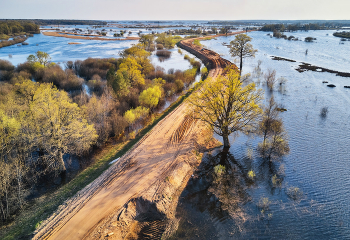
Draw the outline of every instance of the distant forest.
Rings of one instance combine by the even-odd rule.
[[[60,19],[56,20],[50,19],[35,19],[34,22],[39,25],[73,25],[107,25],[107,22],[103,21],[91,20],[64,20]]]
[[[310,25],[315,25],[324,26],[326,29],[331,28],[339,28],[347,26],[350,26],[350,20],[330,20],[332,21],[326,20],[237,20],[233,21],[208,21],[207,24],[220,25],[230,25],[234,26],[241,25],[239,26],[246,25],[244,26],[250,25],[255,26],[276,25],[285,25],[285,26],[289,25],[302,26],[312,24]]]
[[[314,30],[323,30],[340,28],[342,26],[332,23],[326,23],[322,24],[314,23],[310,23],[306,24],[267,24],[263,26],[260,30],[263,31],[268,31],[272,32],[277,31],[283,32],[287,31],[291,32],[292,31],[305,30],[303,31]]]
[[[17,35],[23,33],[40,33],[39,26],[32,21],[16,20],[17,21],[11,20],[0,20],[0,36],[1,34],[10,35]]]

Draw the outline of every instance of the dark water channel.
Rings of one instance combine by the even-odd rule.
[[[58,174],[50,174],[46,175],[44,174],[38,178],[36,183],[27,199],[28,200],[33,200],[38,197],[44,194],[52,192],[73,179],[81,170],[85,169],[89,162],[86,162],[83,158],[79,158],[68,154],[65,154],[63,157],[67,171],[62,174],[56,173]]]
[[[350,70],[350,62],[348,56],[350,44],[339,45],[339,39],[332,37],[332,31],[292,33],[300,37],[313,36],[317,37],[317,42],[310,45],[300,41],[296,42],[279,39],[270,39],[265,33],[257,32],[250,33],[253,46],[259,50],[255,59],[245,61],[244,72],[253,72],[251,79],[260,88],[264,89],[266,99],[273,95],[277,103],[281,104],[287,111],[280,114],[284,122],[284,126],[289,136],[290,153],[272,162],[262,159],[256,150],[261,137],[240,135],[229,139],[232,144],[228,154],[218,150],[209,153],[204,157],[201,165],[188,183],[180,198],[176,217],[180,219],[178,230],[172,239],[350,239],[350,124],[350,91],[342,86],[350,85],[350,78],[339,77],[334,74],[308,71],[300,73],[295,70],[300,60],[317,66],[326,67],[340,71],[346,69]],[[268,91],[263,81],[263,77],[253,73],[254,68],[258,60],[262,61],[261,68],[264,73],[269,69],[276,69],[278,78],[283,77],[288,80],[283,88],[276,86],[272,92]],[[220,53],[226,58],[232,60],[228,55],[228,49],[222,46],[222,42],[230,42],[234,37],[224,37],[204,42],[208,47]],[[226,170],[220,179],[216,178],[214,167],[219,164],[224,165]],[[270,60],[272,55],[296,60],[296,63]],[[336,88],[328,88],[322,81],[327,81],[336,85]],[[325,106],[328,110],[327,116],[321,116],[321,110]],[[256,175],[253,180],[248,176],[251,169]],[[309,49],[309,55],[305,56],[305,49]],[[293,190],[297,191],[297,195],[293,194]]]

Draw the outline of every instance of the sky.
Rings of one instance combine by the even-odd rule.
[[[146,0],[48,0],[0,0],[0,19],[80,19],[103,20],[265,20],[269,19],[280,20],[350,20],[350,0]]]

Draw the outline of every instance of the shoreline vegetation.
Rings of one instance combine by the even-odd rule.
[[[111,41],[115,41],[134,40],[139,40],[139,37],[135,37],[117,38],[103,38],[98,36],[104,36],[102,35],[82,35],[70,33],[69,34],[61,32],[42,32],[42,34],[46,36],[61,37],[69,38],[73,39],[88,40],[96,40]],[[88,37],[90,36],[96,36],[94,37]]]
[[[164,69],[152,65],[148,57],[150,53],[144,49],[146,45],[141,43],[123,51],[120,59],[95,59],[89,58],[83,61],[67,62],[64,70],[59,66],[50,62],[50,56],[46,53],[40,51],[28,57],[28,61],[15,67],[9,62],[5,60],[0,60],[1,79],[0,104],[0,119],[9,119],[16,123],[16,131],[10,139],[14,145],[23,140],[24,134],[18,135],[27,120],[20,118],[21,111],[32,111],[31,107],[24,106],[23,109],[15,104],[16,112],[9,111],[10,100],[17,95],[19,100],[26,96],[18,92],[30,88],[33,92],[29,94],[40,95],[40,88],[44,88],[47,93],[56,92],[66,100],[67,104],[81,113],[80,119],[94,127],[98,135],[92,149],[83,155],[82,172],[88,166],[88,178],[86,174],[80,189],[88,184],[87,179],[93,180],[109,167],[107,162],[96,162],[92,159],[109,145],[125,146],[129,149],[157,123],[181,103],[195,89],[185,90],[191,85],[199,71],[201,63],[193,63],[192,68],[185,71],[171,69],[166,73]],[[4,239],[12,239],[21,236],[30,234],[39,221],[29,223],[17,217],[22,212],[15,203],[3,222],[2,231],[8,237]],[[50,149],[42,149],[40,154],[36,154],[37,148],[31,148],[38,143],[31,143],[24,151],[35,153],[28,161],[22,162],[18,158],[17,150],[12,148],[8,151],[13,152],[11,160],[3,171],[12,166],[10,162],[19,160],[22,165],[30,169],[32,163],[38,164],[38,169],[47,167],[45,155],[50,154]],[[46,210],[54,205],[54,209],[70,196],[65,195],[61,199],[55,200],[42,208],[36,206],[39,215],[31,213],[37,218],[44,219],[43,212],[51,214],[52,210]],[[156,113],[157,107],[161,107],[166,98],[182,92],[184,93],[161,114]],[[52,176],[53,172],[59,173],[66,166],[56,166],[63,164],[55,161],[54,166],[60,169],[48,169],[32,177],[42,181],[42,177]],[[165,41],[171,41],[170,47],[176,44],[172,36],[161,38]],[[24,186],[25,193],[21,195],[21,201],[26,202],[28,186]],[[30,205],[22,204],[20,209],[31,209],[33,200],[29,200]],[[84,83],[90,88],[89,95],[83,88]],[[82,176],[79,174],[73,178],[72,182],[77,181]],[[56,190],[52,193],[44,194],[43,198],[56,194]],[[36,182],[29,179],[27,184],[34,184],[34,189]],[[70,190],[63,190],[63,194],[67,194]],[[90,172],[101,169],[100,173]],[[27,100],[25,106],[33,100]],[[82,161],[77,152],[78,161]],[[51,160],[57,158],[52,154]],[[74,184],[73,191],[78,187]],[[34,84],[30,79],[36,79]],[[62,160],[63,153],[58,158]],[[61,188],[66,189],[66,183]],[[2,193],[0,188],[0,197],[3,197]],[[77,153],[71,152],[72,157]],[[27,175],[27,171],[20,174]],[[90,175],[96,177],[90,179]],[[11,205],[14,202],[6,202]]]
[[[139,40],[140,38],[141,37],[137,37],[115,38],[103,38],[104,35],[81,34],[77,33],[57,32],[41,31],[42,34],[46,36],[62,37],[74,39],[89,40],[97,40],[112,41],[121,40],[119,41],[128,40]],[[228,32],[228,29],[224,29],[221,29],[219,34],[214,33],[214,35],[208,35],[201,33],[205,36],[197,37],[199,36],[190,36],[188,37],[194,40],[209,40],[217,37],[224,36],[229,36],[237,34],[234,32]],[[160,37],[158,36],[162,36],[166,33],[160,33],[162,34],[157,34],[158,38]],[[255,30],[248,30],[244,31],[241,32],[248,32],[253,31]],[[175,42],[176,40],[176,35],[173,35]],[[168,32],[168,34],[173,34],[169,32]],[[166,46],[166,44],[163,45]],[[43,30],[45,29],[40,29]]]
[[[350,31],[343,31],[341,32],[337,32],[333,33],[333,36],[337,37],[350,39]]]
[[[113,165],[109,164],[114,160],[120,158],[130,150],[158,124],[162,120],[171,113],[182,103],[200,86],[197,85],[189,90],[182,95],[166,109],[161,113],[155,114],[150,122],[141,129],[140,129],[135,138],[116,144],[111,141],[108,144],[91,156],[92,164],[83,170],[75,177],[71,181],[52,192],[45,194],[37,199],[34,205],[32,205],[26,210],[19,214],[20,218],[18,218],[8,225],[0,227],[2,233],[0,237],[5,240],[16,239],[24,237],[28,239],[32,237],[32,233],[39,227],[43,220],[47,218],[61,205],[68,199],[74,196],[79,191],[99,177],[107,169]]]
[[[20,35],[22,36],[15,37],[11,40],[4,40],[0,41],[0,49],[4,47],[6,47],[14,45],[21,43],[21,45],[28,45],[28,43],[24,43],[28,38],[28,36],[26,35]]]
[[[40,33],[39,26],[35,24],[31,21],[25,21],[21,20],[17,21],[9,20],[0,20],[0,48],[10,46],[21,43],[21,45],[27,45],[29,44],[23,42],[26,41],[28,37],[33,37],[33,34],[37,34]],[[10,40],[8,39],[13,38]]]

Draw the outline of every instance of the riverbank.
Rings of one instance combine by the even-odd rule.
[[[0,41],[0,49],[4,47],[6,47],[18,44],[26,45],[26,43],[24,43],[28,38],[27,36],[23,35],[16,37],[11,40],[4,40]]]
[[[92,35],[87,36],[83,35],[75,35],[72,33],[73,35],[68,34],[63,32],[51,32],[43,31],[42,34],[46,36],[61,37],[73,39],[88,40],[93,40],[112,41],[117,41],[134,40],[138,40],[139,38],[140,37],[135,37],[117,38],[106,38],[95,36],[97,37],[92,37]]]

